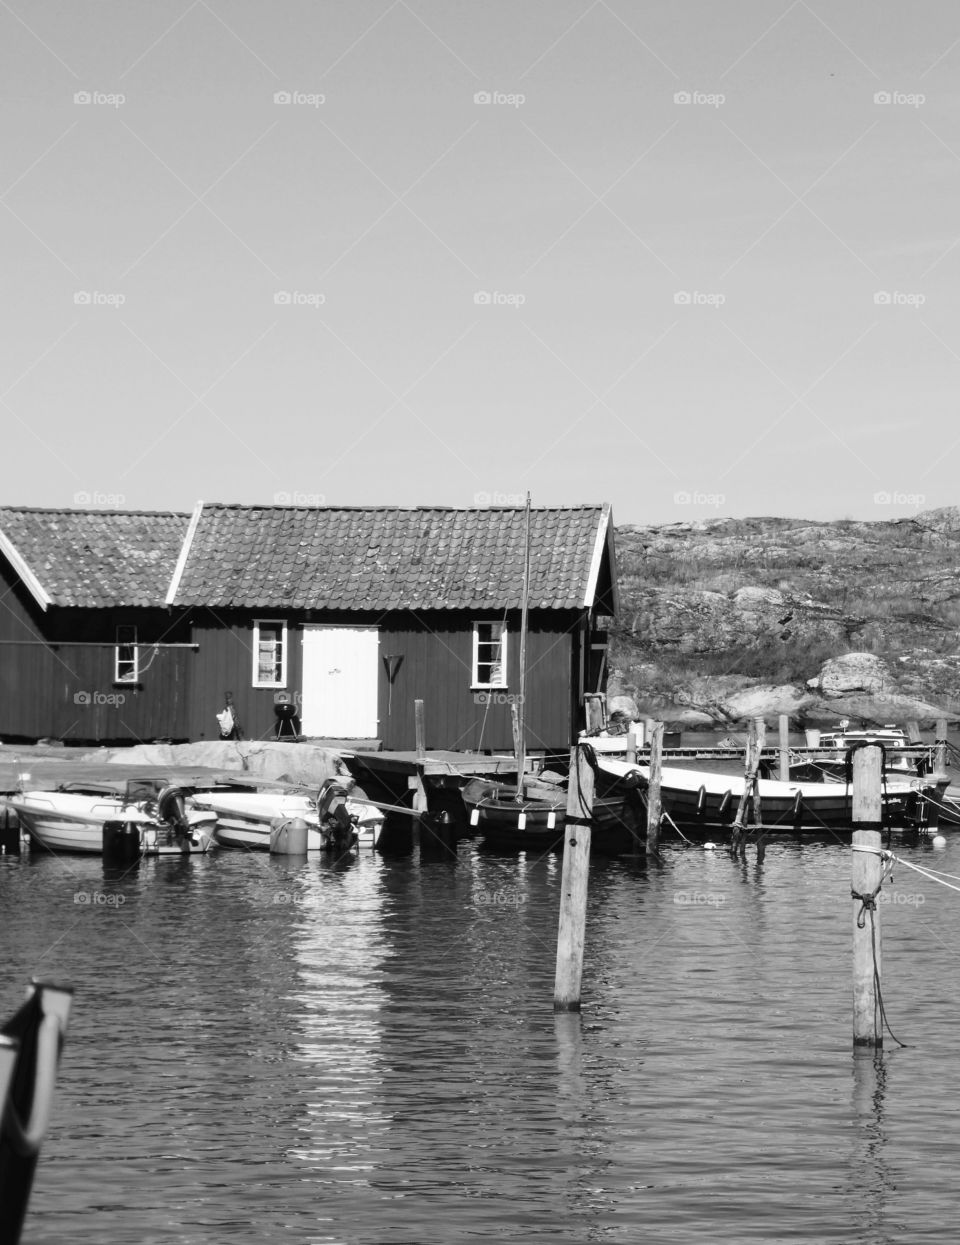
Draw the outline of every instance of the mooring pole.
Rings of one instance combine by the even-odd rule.
[[[746,825],[750,815],[751,800],[755,793],[755,783],[762,744],[758,744],[758,726],[764,720],[753,718],[748,723],[744,765],[744,783],[732,829],[730,850],[731,856],[735,856],[740,852],[745,832]],[[765,733],[765,722],[763,728]]]
[[[584,947],[591,840],[591,820],[595,781],[595,776],[581,749],[575,746],[571,751],[564,842],[555,982],[554,1012],[579,1011]]]
[[[414,705],[415,713],[415,741],[417,760],[421,764],[425,759],[425,740],[424,717],[424,701],[421,699],[415,699]]]
[[[880,917],[877,901],[883,874],[880,852],[882,811],[881,796],[882,768],[882,748],[878,745],[868,745],[853,752],[853,788],[852,797],[853,847],[871,849],[852,851],[851,882],[853,905],[853,1040],[855,1046],[881,1047],[883,1042],[882,1022],[878,992],[881,978],[881,942]]]
[[[941,773],[945,772],[947,767],[947,749],[948,723],[947,719],[937,719],[934,760],[934,771]]]
[[[626,755],[625,757],[627,764],[635,765],[637,758],[637,736],[635,732],[631,731],[627,737]]]
[[[779,781],[788,782],[790,777],[789,716],[782,713],[779,717]]]
[[[647,798],[647,853],[653,855],[659,853],[660,829],[663,814],[661,789],[662,777],[662,755],[664,728],[664,722],[653,722],[650,736],[649,759],[649,780]]]

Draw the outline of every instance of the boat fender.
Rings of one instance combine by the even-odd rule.
[[[724,814],[731,801],[732,792],[729,788],[722,797],[719,808],[719,812],[721,816]]]
[[[706,801],[706,789],[705,785],[701,785],[698,792],[697,803],[697,814],[702,815],[703,814]]]
[[[793,815],[795,821],[800,819],[802,806],[802,792],[797,790],[794,802]]]

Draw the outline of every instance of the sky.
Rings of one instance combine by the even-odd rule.
[[[458,506],[611,502],[616,523],[673,523],[727,516],[893,519],[957,501],[960,367],[960,5],[938,1],[818,0],[286,0],[282,5],[246,0],[0,0],[0,398],[7,505],[190,510],[198,500],[260,504]]]

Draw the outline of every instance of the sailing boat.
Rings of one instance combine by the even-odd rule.
[[[472,826],[480,830],[488,844],[546,849],[562,847],[566,814],[567,788],[562,775],[545,772],[535,775],[526,773],[525,707],[526,703],[526,656],[530,586],[530,535],[531,503],[528,491],[524,510],[524,566],[521,614],[519,666],[519,694],[512,706],[517,779],[511,784],[492,777],[477,777],[468,781],[460,792]],[[595,843],[599,850],[623,850],[629,847],[631,839],[622,796],[595,798],[593,808]]]

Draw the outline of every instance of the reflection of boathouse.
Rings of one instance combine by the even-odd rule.
[[[424,700],[427,747],[500,750],[512,747],[511,707],[519,686],[519,633],[524,561],[524,511],[519,508],[299,508],[199,504],[193,514],[0,509],[0,735],[9,738],[50,737],[81,741],[217,738],[217,716],[229,691],[245,738],[269,738],[283,728],[313,737],[381,740],[388,749],[414,745],[414,700]],[[616,610],[614,535],[609,506],[532,509],[525,727],[531,748],[565,749],[581,724],[583,692],[600,690],[605,676],[603,619]]]

